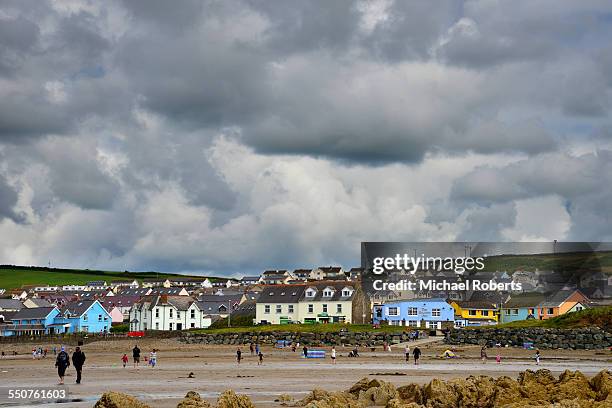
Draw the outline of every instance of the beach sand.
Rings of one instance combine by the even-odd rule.
[[[239,366],[235,360],[236,346],[217,346],[184,344],[172,339],[157,340],[147,339],[131,340],[123,339],[85,344],[83,348],[87,356],[83,374],[83,384],[74,385],[75,375],[73,367],[68,368],[66,380],[72,401],[60,406],[91,407],[103,392],[111,390],[131,394],[155,407],[175,407],[189,390],[198,391],[207,401],[214,402],[220,392],[230,388],[237,392],[249,395],[258,407],[280,407],[279,402],[274,402],[280,394],[288,394],[299,400],[315,387],[331,391],[346,389],[363,377],[379,378],[401,386],[413,382],[424,384],[435,378],[464,378],[472,373],[494,376],[507,375],[515,378],[521,370],[547,368],[557,375],[566,369],[580,370],[589,376],[612,366],[612,352],[605,350],[592,351],[578,350],[543,350],[541,366],[536,366],[532,358],[534,351],[510,348],[488,349],[489,360],[485,365],[479,360],[480,350],[478,346],[457,347],[459,359],[445,360],[437,358],[447,347],[441,343],[422,345],[421,365],[417,367],[404,361],[403,347],[396,347],[390,352],[383,352],[380,347],[375,351],[360,349],[361,358],[347,358],[350,347],[337,347],[338,359],[336,365],[332,365],[329,359],[303,359],[300,352],[263,345],[264,365],[258,366],[256,357],[250,355],[248,346],[241,348],[245,359]],[[52,386],[58,383],[52,352],[46,359],[32,360],[31,353],[32,346],[53,347],[48,344],[31,344],[13,345],[1,344],[0,349],[11,355],[14,349],[21,354],[16,357],[10,356],[0,359],[0,383],[6,387],[33,387]],[[135,370],[131,363],[131,348],[138,343],[144,358],[154,348],[159,349],[157,354],[158,364],[156,368],[148,368],[141,357],[141,368]],[[123,368],[120,359],[124,352],[128,354],[130,362],[127,368]],[[502,357],[502,364],[497,364],[495,360],[498,350]],[[191,371],[195,378],[187,378]],[[382,375],[397,373],[407,375]]]

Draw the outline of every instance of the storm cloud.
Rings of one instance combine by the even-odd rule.
[[[321,2],[239,0],[219,1],[107,1],[4,1],[0,6],[0,263],[52,264],[75,267],[213,272],[227,275],[281,268],[339,263],[348,267],[358,263],[359,242],[366,240],[612,240],[609,185],[612,181],[610,99],[612,82],[611,5],[604,1],[563,3],[548,1],[483,2],[370,0]]]

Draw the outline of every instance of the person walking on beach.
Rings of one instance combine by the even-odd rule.
[[[123,364],[123,368],[125,368],[129,360],[129,359],[126,353],[124,353],[121,359],[121,360]]]
[[[77,374],[76,383],[76,384],[80,384],[81,382],[82,373],[82,369],[86,359],[85,353],[81,351],[80,347],[76,347],[75,351],[72,356],[72,362],[75,368]]]
[[[255,351],[256,355],[259,355],[260,352],[260,348],[258,343],[256,343],[255,347]]]
[[[237,348],[236,355],[236,359],[238,364],[242,363],[241,362],[242,357],[242,353],[240,348]]]
[[[541,356],[540,353],[539,349],[537,349],[534,357],[536,362],[536,365],[539,365]]]
[[[250,343],[249,347],[250,351],[250,354],[253,355],[255,354],[255,349],[253,343]]]
[[[420,347],[416,346],[415,347],[413,350],[414,363],[415,365],[419,365],[419,360],[421,353]]]
[[[331,356],[332,364],[336,365],[336,351],[335,346],[332,346],[331,352]]]
[[[153,368],[156,366],[157,358],[157,351],[158,350],[154,349],[150,352],[149,361],[150,367]]]
[[[410,347],[406,344],[404,351],[406,363],[409,363],[410,359]]]
[[[260,351],[258,354],[258,365],[262,365],[263,363],[263,358],[264,356],[262,352]]]
[[[306,359],[308,356],[308,349],[306,345],[304,345],[303,350],[303,354]]]
[[[60,379],[59,385],[64,385],[64,378],[66,369],[70,366],[70,358],[64,347],[61,347],[61,351],[57,355],[55,366],[57,367],[58,371],[58,375]]]
[[[488,359],[486,351],[486,345],[485,345],[481,347],[480,356],[483,364],[485,364],[487,359]]]
[[[132,351],[133,357],[134,368],[136,368],[139,366],[140,360],[140,354],[141,352],[137,345],[136,344]]]

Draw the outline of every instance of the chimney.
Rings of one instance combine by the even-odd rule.
[[[167,303],[168,301],[168,295],[164,294],[162,296],[161,294],[160,301],[162,303]]]

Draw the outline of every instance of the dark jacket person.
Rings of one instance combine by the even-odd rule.
[[[62,347],[60,352],[57,356],[55,366],[57,367],[60,380],[59,385],[64,384],[64,379],[66,368],[70,366],[70,358],[64,347]]]
[[[86,358],[85,353],[81,351],[80,347],[76,347],[76,349],[72,356],[72,362],[76,370],[77,374],[76,383],[80,384],[81,380],[82,368],[85,362]]]

